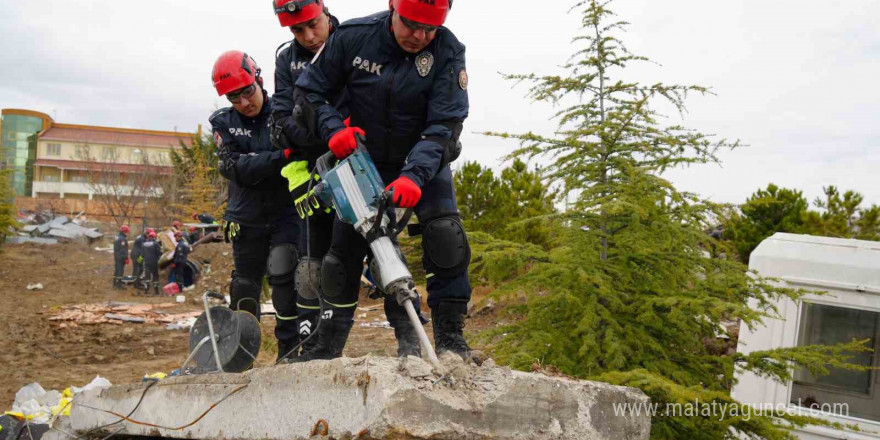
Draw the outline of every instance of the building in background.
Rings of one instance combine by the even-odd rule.
[[[156,196],[161,195],[161,191],[146,191],[142,188],[133,189],[142,181],[156,175],[172,175],[171,151],[184,143],[190,146],[195,133],[184,133],[63,124],[55,124],[38,135],[35,164],[32,197],[83,198],[92,199],[100,185],[110,182],[119,182],[119,187],[111,190],[132,194]]]
[[[17,109],[3,109],[0,130],[2,145],[0,152],[0,164],[14,170],[12,180],[15,196],[22,197],[92,199],[101,186],[113,181],[116,186],[113,191],[128,191],[139,196],[146,194],[161,195],[155,191],[135,191],[125,186],[135,186],[147,176],[158,174],[167,175],[172,173],[171,151],[183,144],[191,145],[195,133],[173,132],[66,124],[57,123],[48,115],[34,111]]]
[[[15,196],[30,196],[32,192],[33,172],[33,163],[36,158],[36,137],[39,133],[52,124],[52,118],[45,114],[29,110],[17,109],[3,109],[0,113],[2,120],[0,124],[0,165],[8,169],[12,169],[12,185]]]

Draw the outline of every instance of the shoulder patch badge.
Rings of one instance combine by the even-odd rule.
[[[459,85],[462,90],[467,90],[468,82],[468,76],[465,70],[463,68],[459,73],[458,77],[458,81]]]
[[[421,77],[426,77],[430,72],[432,68],[434,63],[434,59],[433,55],[429,52],[421,52],[415,59],[415,64],[418,72]]]

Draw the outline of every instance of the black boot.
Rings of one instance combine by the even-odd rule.
[[[317,359],[333,359],[341,356],[349,334],[354,322],[349,316],[342,319],[334,319],[324,320],[320,325],[316,336],[318,339],[317,344],[309,351],[303,354],[292,362],[305,362]]]
[[[159,287],[159,283],[157,282],[153,282],[154,296],[160,296]]]
[[[437,354],[447,351],[451,351],[466,359],[470,358],[472,351],[463,336],[464,318],[467,312],[467,303],[459,302],[444,302],[439,303],[434,307],[432,307],[432,314],[434,338]]]
[[[280,363],[282,359],[286,359],[288,363],[294,361],[292,360],[299,357],[299,348],[295,351],[292,350],[300,343],[300,337],[296,337],[290,339],[278,341],[278,352],[276,360],[276,363]]]
[[[299,336],[304,342],[302,348],[302,353],[306,353],[312,351],[317,345],[320,337],[317,333],[312,337],[312,332],[316,329],[318,321],[318,313],[310,313],[299,322],[300,331]]]
[[[114,277],[113,286],[114,289],[121,290],[123,289],[122,279],[119,277]]]
[[[414,356],[421,357],[421,349],[418,337],[416,331],[408,320],[404,322],[397,322],[391,324],[394,329],[394,333],[398,344],[398,349],[397,353],[398,357]]]

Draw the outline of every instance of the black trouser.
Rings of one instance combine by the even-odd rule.
[[[144,270],[144,266],[143,262],[138,262],[138,258],[139,259],[143,257],[139,255],[132,255],[132,262],[133,268],[132,277],[136,280],[142,276]]]
[[[114,279],[114,283],[121,283],[124,273],[125,261],[125,257],[121,258],[115,258]]]
[[[297,244],[300,227],[298,217],[292,216],[288,218],[280,219],[269,226],[258,227],[241,225],[240,229],[232,239],[233,245],[233,255],[236,277],[248,278],[258,286],[262,286],[263,279],[266,274],[267,261],[271,247],[283,244]],[[297,334],[296,313],[296,296],[292,278],[287,284],[272,286],[272,301],[278,315],[285,317],[290,317],[294,319],[278,319],[276,323],[275,334],[280,341],[295,338]],[[252,301],[260,302],[259,291],[254,291]]]
[[[331,247],[334,220],[336,216],[335,211],[327,212],[316,209],[314,214],[309,216],[307,226],[306,219],[302,221],[303,232],[300,238],[300,250],[301,258],[310,258],[320,261]],[[300,335],[305,337],[314,330],[311,326],[320,310],[320,304],[318,298],[307,299],[301,296],[298,291],[297,298],[297,324],[300,329]],[[324,304],[325,311],[336,308],[336,304],[328,304],[325,299]],[[319,284],[319,280],[309,280],[313,285]],[[321,273],[312,276],[319,278]],[[308,235],[308,241],[302,238]],[[315,338],[309,342],[317,342]],[[350,314],[353,318],[353,308]]]
[[[175,282],[179,285],[181,289],[185,286],[185,277],[186,259],[181,263],[176,263],[176,265],[173,269],[173,273]]]
[[[158,261],[153,262],[145,261],[144,266],[145,269],[144,274],[144,280],[145,290],[148,290],[151,282],[154,290],[158,290],[159,280],[159,274]]]

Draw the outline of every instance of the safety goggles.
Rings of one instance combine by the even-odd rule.
[[[279,7],[275,7],[274,11],[276,15],[282,13],[286,12],[292,14],[303,9],[307,6],[311,4],[320,4],[322,0],[310,0],[298,1],[294,0],[287,3]]]
[[[250,99],[255,94],[256,90],[256,84],[252,84],[244,88],[239,91],[226,94],[227,99],[232,103],[236,104],[240,103],[242,98],[246,99]]]
[[[423,30],[427,33],[435,32],[440,26],[434,26],[428,25],[410,20],[397,13],[402,23],[408,28],[413,31]]]

